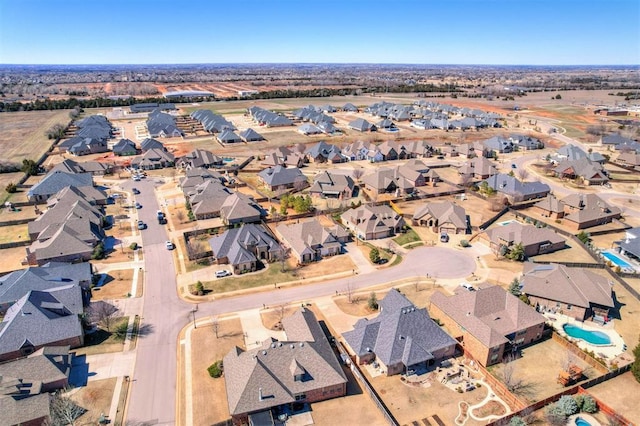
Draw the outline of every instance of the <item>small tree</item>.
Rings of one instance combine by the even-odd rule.
[[[88,310],[89,316],[95,321],[109,332],[115,320],[118,309],[114,305],[107,303],[103,301],[99,301],[91,304]]]
[[[515,261],[524,261],[525,259],[525,255],[524,248],[522,243],[518,243],[510,249],[506,256],[508,258]]]
[[[104,244],[101,242],[96,245],[96,246],[93,251],[91,257],[91,259],[95,260],[102,259],[105,257],[105,253]]]
[[[371,292],[367,302],[369,309],[374,310],[378,310],[378,304],[377,297],[375,293],[376,292]]]
[[[17,185],[12,182],[5,187],[5,191],[8,193],[15,193],[17,190]]]
[[[79,406],[71,399],[62,395],[60,391],[52,395],[50,402],[50,424],[55,425],[69,425],[74,426],[77,419],[84,414],[87,410]]]
[[[584,231],[582,231],[576,235],[576,239],[577,237],[582,243],[586,245],[589,243],[590,239],[590,234]]]
[[[202,282],[200,281],[198,281],[195,285],[195,291],[198,296],[200,296],[204,295],[204,286]]]
[[[521,417],[518,416],[512,417],[509,422],[509,426],[527,426],[527,424]]]
[[[183,223],[185,218],[185,216],[184,212],[180,209],[176,211],[176,219],[181,223]]]
[[[137,242],[132,242],[129,247],[130,250],[134,251],[138,249],[138,245]]]
[[[114,336],[116,340],[118,340],[123,341],[126,337],[128,330],[128,323],[123,321],[117,325],[113,333]]]
[[[599,410],[596,402],[594,398],[589,395],[582,395],[583,397],[583,402],[580,408],[582,412],[583,411],[587,413],[594,413]]]
[[[32,176],[37,175],[38,171],[38,166],[36,162],[32,160],[28,159],[24,159],[23,158],[21,171],[25,173],[30,176]]]
[[[369,254],[370,260],[374,263],[378,263],[380,259],[380,254],[378,248],[374,247],[370,252]]]
[[[635,377],[636,381],[640,382],[640,338],[638,344],[633,350],[633,354],[635,358],[634,362],[632,363],[631,370],[634,377]]]
[[[574,398],[568,395],[563,395],[557,402],[558,407],[567,417],[577,413],[579,410],[578,405]]]
[[[552,403],[546,407],[544,411],[546,420],[550,424],[554,426],[561,426],[565,425],[566,421],[566,417],[562,409],[556,403]]]
[[[509,286],[508,290],[511,294],[515,296],[519,296],[521,292],[520,289],[520,283],[517,277],[512,280],[512,281]]]

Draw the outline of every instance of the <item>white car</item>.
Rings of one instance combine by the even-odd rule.
[[[169,250],[173,250],[175,247],[175,245],[170,241],[166,241],[166,248]]]
[[[217,271],[215,274],[216,278],[221,278],[232,275],[232,273],[227,270],[220,270],[222,271]]]

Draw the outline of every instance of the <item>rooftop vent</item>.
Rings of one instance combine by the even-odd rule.
[[[261,354],[266,356],[267,355],[267,351],[265,350],[264,350],[261,352],[263,353]]]
[[[290,347],[292,349],[296,348],[295,347],[295,344],[291,344]]]
[[[299,345],[300,347],[304,347],[304,342],[300,342]]]

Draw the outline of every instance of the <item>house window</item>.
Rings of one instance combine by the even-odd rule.
[[[498,361],[497,360],[499,356],[499,354],[497,353],[495,354],[493,354],[490,359],[491,361],[492,362]]]
[[[567,310],[571,310],[572,309],[572,305],[570,304],[567,305]]]
[[[306,399],[306,394],[304,393],[300,393],[302,394],[295,395],[295,400],[298,401],[302,401]]]

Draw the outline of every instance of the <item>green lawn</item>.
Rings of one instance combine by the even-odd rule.
[[[421,240],[419,236],[412,228],[408,228],[407,232],[401,234],[392,240],[400,246],[404,246],[405,244],[422,241]]]
[[[295,280],[296,276],[288,265],[286,272],[281,272],[281,267],[279,263],[269,264],[267,269],[258,272],[245,275],[227,277],[211,281],[202,282],[206,290],[215,293],[223,293],[237,290],[257,287],[265,285],[272,285]],[[193,286],[191,286],[190,290],[193,290]]]

